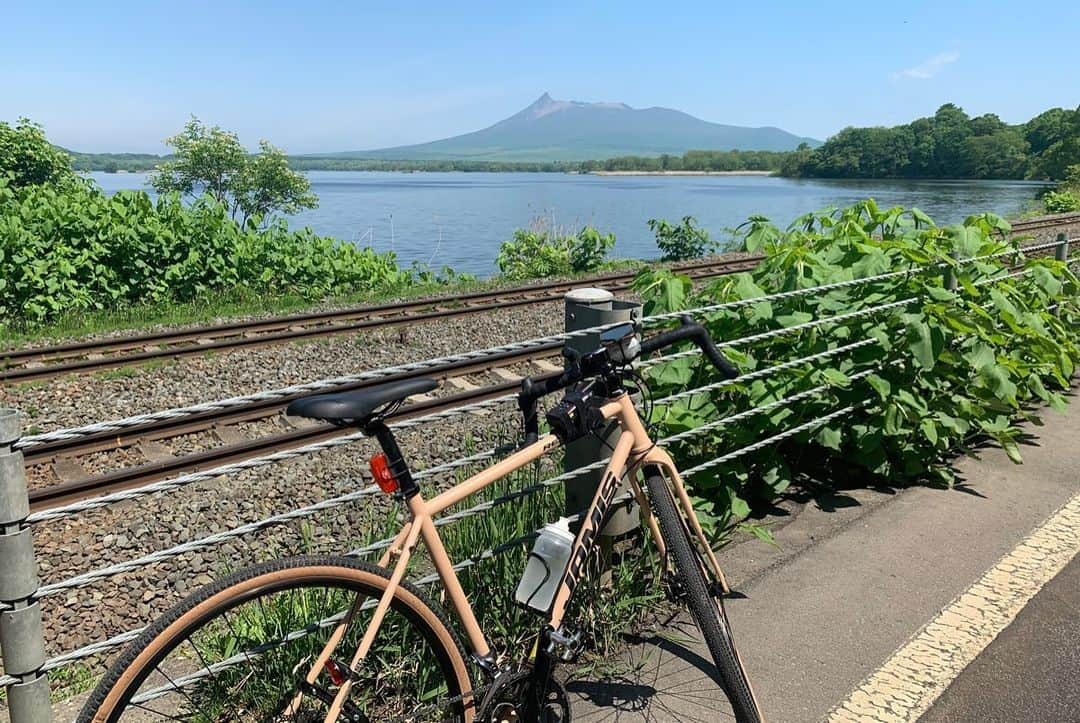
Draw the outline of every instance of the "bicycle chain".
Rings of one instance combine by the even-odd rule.
[[[387,723],[408,723],[415,720],[420,716],[433,711],[445,708],[451,705],[465,701],[468,698],[472,698],[478,703],[481,697],[495,686],[494,682],[491,684],[472,689],[465,693],[445,699],[436,703],[428,704],[407,714],[394,718],[388,720]]]

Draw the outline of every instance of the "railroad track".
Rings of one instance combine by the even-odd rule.
[[[1059,214],[1048,217],[1042,217],[1011,222],[1012,227],[1015,235],[1051,228],[1064,227],[1075,225],[1080,225],[1080,213],[1070,213],[1066,214]]]
[[[352,333],[376,328],[417,324],[495,310],[560,300],[569,289],[600,283],[613,292],[628,289],[636,271],[596,276],[569,282],[552,282],[500,290],[468,293],[448,297],[301,314],[191,328],[185,330],[143,334],[102,341],[87,341],[3,352],[0,362],[0,383],[11,384],[42,380],[70,374],[95,372],[107,369],[220,351],[273,345],[306,339]],[[741,259],[680,264],[674,267],[694,279],[704,279],[749,269],[758,262],[757,256]]]
[[[127,489],[193,471],[204,470],[271,452],[292,448],[352,433],[355,429],[291,419],[282,414],[289,401],[312,394],[305,392],[214,412],[206,412],[172,420],[158,420],[119,432],[104,432],[74,439],[51,442],[23,450],[30,483],[30,509],[37,511],[92,496]],[[418,397],[389,418],[397,421],[494,398],[517,390],[524,375],[543,377],[559,371],[556,362],[562,345],[557,342],[521,351],[505,352],[471,360],[342,385],[319,393],[356,390],[395,380],[427,376],[444,380],[443,390],[454,388],[461,391],[433,398]],[[104,453],[124,451],[142,461],[99,473],[89,472],[87,460]],[[284,431],[247,438],[241,428],[246,424],[276,420]],[[209,434],[218,444],[191,452],[173,453],[169,448],[185,448],[193,436]]]

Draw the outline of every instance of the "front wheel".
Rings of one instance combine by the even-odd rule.
[[[713,597],[706,581],[704,564],[699,553],[695,551],[687,526],[680,515],[666,481],[660,475],[652,474],[646,480],[651,506],[658,522],[670,560],[674,567],[675,580],[684,593],[687,606],[702,635],[718,669],[722,686],[732,706],[738,723],[761,723],[763,717],[752,693],[749,682],[738,655],[721,599]]]
[[[77,721],[96,722],[171,720],[194,721],[322,721],[347,675],[354,679],[340,720],[357,722],[405,720],[471,722],[474,710],[469,673],[460,641],[449,626],[442,612],[409,583],[400,584],[369,652],[354,674],[347,668],[368,625],[375,603],[387,588],[389,571],[357,559],[344,557],[299,557],[265,563],[242,570],[197,592],[167,612],[124,651],[92,693]],[[312,684],[304,680],[329,640],[340,629],[342,638]],[[350,611],[353,618],[343,629],[339,624]]]

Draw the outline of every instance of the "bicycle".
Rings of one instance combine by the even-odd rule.
[[[423,720],[548,723],[569,721],[569,701],[554,676],[556,665],[580,653],[581,639],[564,617],[623,480],[627,480],[658,551],[669,593],[687,605],[715,662],[722,687],[739,723],[755,723],[763,719],[734,644],[722,601],[729,589],[671,457],[651,440],[631,395],[636,358],[691,340],[727,379],[738,373],[718,351],[704,328],[684,318],[680,327],[640,341],[630,323],[602,332],[600,348],[585,355],[570,355],[564,372],[523,380],[517,403],[524,419],[525,441],[505,459],[426,501],[384,419],[409,396],[433,390],[438,384],[429,378],[392,382],[363,391],[315,396],[292,402],[287,413],[359,428],[379,441],[382,451],[370,462],[377,485],[407,507],[408,519],[376,565],[346,556],[300,556],[251,566],[194,593],[146,629],[111,666],[86,703],[79,721],[147,720],[152,714],[174,720],[412,721]],[[594,497],[584,514],[529,661],[519,667],[498,664],[439,537],[435,516],[507,475],[612,422],[621,430]],[[463,642],[443,610],[404,577],[421,540],[466,638]],[[537,403],[544,396],[565,390],[565,396],[545,414],[551,431],[540,436]]]

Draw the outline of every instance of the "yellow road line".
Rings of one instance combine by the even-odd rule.
[[[865,679],[846,700],[831,711],[824,719],[830,723],[874,722],[891,723],[910,723],[923,714],[950,684],[1011,622],[1037,592],[1060,572],[1080,550],[1080,497],[1079,493],[1060,508],[901,647],[880,668]]]

